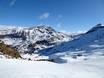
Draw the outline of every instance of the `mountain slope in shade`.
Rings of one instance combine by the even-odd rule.
[[[82,51],[86,53],[91,53],[92,51],[93,50],[98,48],[98,49],[102,48],[103,50],[104,46],[103,47],[104,39],[104,26],[100,24],[97,25],[87,32],[79,37],[73,40],[68,42],[64,42],[60,44],[50,48],[39,51],[44,55],[48,55],[56,53],[67,52],[79,52],[77,51],[81,52]],[[95,45],[95,49],[94,47]],[[100,47],[97,47],[98,46]]]

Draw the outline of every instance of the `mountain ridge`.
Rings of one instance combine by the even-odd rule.
[[[0,38],[3,42],[4,40],[4,43],[9,45],[15,48],[20,52],[25,53],[29,53],[30,50],[30,54],[32,50],[33,52],[31,53],[34,53],[35,50],[38,50],[52,46],[54,46],[57,42],[61,42],[71,40],[73,37],[73,35],[70,35],[63,33],[55,31],[52,27],[43,25],[40,26],[38,25],[39,26],[29,27],[22,28],[20,27],[21,28],[17,27],[17,28],[15,27],[11,28],[13,27],[8,28],[6,32],[6,29],[4,31],[5,31],[3,34],[4,35],[0,35]],[[41,42],[44,44],[39,44],[39,42]],[[31,48],[30,45],[32,46],[35,45],[35,46]],[[3,33],[1,32],[4,30],[1,29],[2,31],[1,30],[0,32]],[[9,28],[9,32],[8,30]],[[47,44],[49,45],[46,45]]]
[[[67,52],[67,51],[71,52],[76,51],[77,52],[78,51],[85,50],[85,52],[89,52],[86,50],[90,50],[87,48],[87,49],[83,46],[91,46],[89,45],[93,43],[94,45],[94,41],[101,41],[103,43],[101,40],[102,38],[104,41],[104,26],[100,24],[97,24],[97,25],[93,27],[87,32],[83,34],[77,38],[76,38],[73,40],[66,42],[62,42],[64,43],[59,44],[48,49],[41,50],[40,52],[44,54],[43,55],[45,54],[48,55],[56,53]]]

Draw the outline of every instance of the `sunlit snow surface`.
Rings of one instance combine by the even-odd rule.
[[[89,58],[90,59],[77,61],[72,61],[68,63],[63,63],[61,64],[49,62],[37,61],[29,61],[10,59],[0,59],[0,78],[104,78],[104,56],[93,56],[89,57]]]

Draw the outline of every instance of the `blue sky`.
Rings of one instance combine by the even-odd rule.
[[[7,25],[9,25],[32,26],[39,24],[46,24],[50,25],[57,30],[62,31],[76,32],[79,31],[85,31],[92,27],[93,26],[98,23],[103,23],[104,25],[104,0],[0,0],[0,24]]]

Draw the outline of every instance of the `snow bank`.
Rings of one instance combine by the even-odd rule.
[[[0,59],[0,77],[3,78],[104,78],[104,57],[102,56],[96,58],[85,60],[87,61],[79,61],[70,63],[66,63],[60,64],[49,62],[37,61],[33,62],[35,61],[18,60],[12,59],[7,60],[9,59]]]

